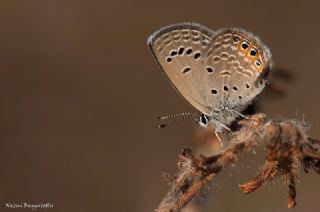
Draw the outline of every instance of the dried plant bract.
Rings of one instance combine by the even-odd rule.
[[[265,162],[263,167],[260,171],[253,179],[246,183],[239,185],[240,190],[246,194],[253,192],[261,186],[270,181],[276,177],[280,177],[285,182],[288,187],[288,207],[291,208],[296,205],[296,181],[298,168],[302,168],[306,172],[313,171],[320,174],[320,141],[311,138],[307,135],[306,126],[303,122],[292,120],[268,120],[264,114],[251,115],[248,119],[239,120],[240,130],[233,132],[229,141],[229,145],[213,156],[208,157],[201,155],[196,157],[190,149],[183,149],[179,155],[178,168],[178,173],[171,183],[171,187],[168,193],[160,204],[157,210],[159,212],[174,212],[179,211],[185,207],[195,196],[213,180],[221,170],[227,167],[238,160],[241,153],[253,151],[258,145],[266,148]]]

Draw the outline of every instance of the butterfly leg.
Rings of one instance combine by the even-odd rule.
[[[223,147],[224,146],[223,143],[218,134],[218,132],[219,131],[215,130],[215,134],[220,143],[221,146]]]
[[[230,132],[231,132],[231,129],[225,125],[220,123],[221,126]]]
[[[250,118],[246,116],[235,110],[232,110],[232,111],[241,117],[247,119],[248,119]]]

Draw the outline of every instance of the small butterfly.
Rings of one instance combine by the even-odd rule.
[[[160,65],[163,71],[178,92],[194,107],[202,113],[198,119],[200,125],[205,127],[210,124],[215,128],[216,132],[221,132],[223,128],[229,129],[227,126],[239,116],[244,116],[240,113],[264,88],[272,65],[271,54],[269,48],[261,42],[259,38],[244,29],[236,28],[230,28],[214,31],[204,26],[194,23],[180,23],[164,27],[154,33],[149,37],[147,42],[156,60]],[[190,115],[190,113],[176,115],[186,116]]]

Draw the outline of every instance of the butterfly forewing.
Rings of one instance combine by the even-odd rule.
[[[203,58],[206,53],[214,33],[209,29],[200,25],[186,23],[188,24],[179,24],[166,27],[159,30],[149,37],[148,43],[156,59],[162,68],[163,71],[181,95],[197,109],[203,113],[209,115],[211,110],[206,100],[205,89],[206,88],[204,79],[205,75],[205,66]]]

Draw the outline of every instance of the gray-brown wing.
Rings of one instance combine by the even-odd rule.
[[[206,115],[210,115],[212,110],[211,106],[215,104],[207,101],[205,90],[209,85],[206,85],[206,75],[208,71],[210,72],[213,70],[207,68],[204,62],[204,57],[207,53],[208,47],[214,34],[211,30],[206,27],[193,23],[182,23],[165,27],[157,31],[148,38],[148,43],[154,56],[164,72],[177,90],[187,101],[197,109]]]
[[[264,81],[258,80],[264,77],[263,74],[269,67],[271,63],[271,55],[269,49],[255,36],[253,34],[242,29],[231,28],[229,29],[223,29],[217,32],[216,33],[208,49],[204,62],[214,70],[213,74],[208,74],[209,79],[211,87],[208,87],[204,93],[206,101],[210,103],[214,102],[218,99],[222,104],[217,106],[228,107],[239,111],[251,101],[264,87]]]

